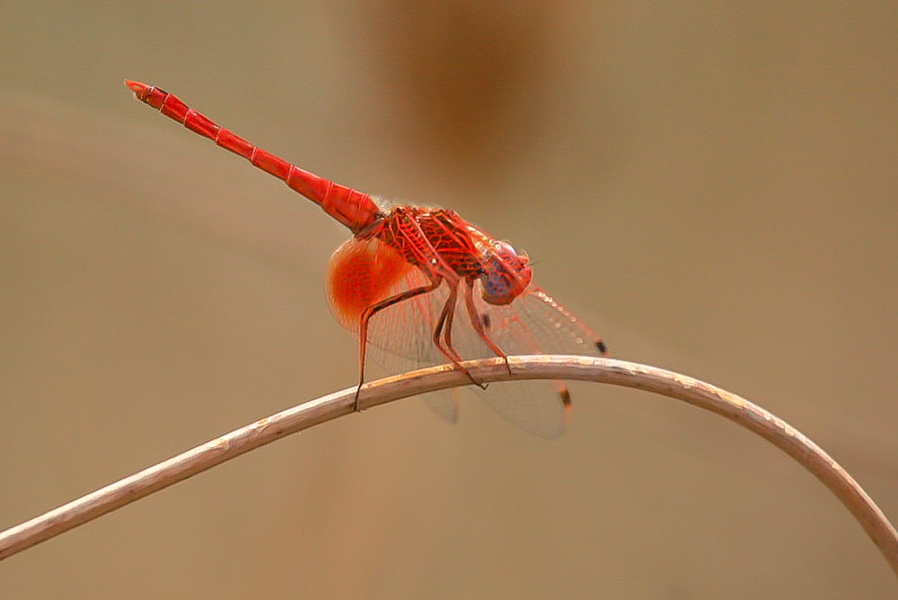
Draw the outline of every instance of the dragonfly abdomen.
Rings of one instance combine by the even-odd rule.
[[[161,88],[126,79],[126,84],[133,92],[137,99],[158,110],[164,115],[182,124],[185,128],[214,141],[217,145],[245,158],[255,166],[285,182],[290,188],[316,203],[328,214],[357,234],[385,216],[383,212],[369,195],[320,177],[304,170],[242,138],[196,110],[190,108],[176,96]]]

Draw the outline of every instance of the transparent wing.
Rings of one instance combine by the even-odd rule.
[[[439,287],[384,309],[370,319],[367,355],[391,373],[450,362],[434,343],[434,332],[443,310],[451,311],[451,344],[463,360],[497,356],[473,327],[464,299],[466,283],[462,282],[454,306],[446,307],[450,285],[444,281]],[[507,306],[491,305],[482,300],[479,281],[471,291],[475,312],[483,325],[486,335],[506,354],[575,354],[599,355],[598,336],[575,316],[537,286],[532,286]],[[401,258],[393,249],[379,241],[350,239],[332,257],[328,278],[328,294],[334,314],[345,327],[357,335],[361,313],[367,306],[408,291],[428,287],[431,275]],[[532,381],[493,384],[481,395],[490,406],[514,423],[537,435],[554,438],[562,434],[569,419],[570,397],[565,383]],[[436,413],[453,422],[457,419],[457,400],[450,394],[437,393],[426,398]]]
[[[536,286],[532,286],[508,305],[496,306],[474,299],[487,328],[487,333],[506,354],[555,354],[600,355],[604,346],[599,336],[553,298]],[[556,438],[563,434],[569,420],[572,406],[569,390],[563,381],[528,381],[503,383],[492,386],[483,396],[485,401],[498,412],[524,429],[543,437]]]

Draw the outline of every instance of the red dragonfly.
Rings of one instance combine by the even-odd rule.
[[[479,385],[461,363],[467,359],[499,356],[507,361],[508,354],[608,354],[604,341],[585,324],[532,282],[532,268],[527,256],[468,222],[451,210],[413,206],[388,206],[382,200],[314,175],[258,147],[221,126],[161,88],[126,79],[136,98],[222,147],[248,159],[255,166],[284,181],[291,188],[319,205],[325,212],[350,229],[353,235],[330,258],[327,276],[328,301],[337,320],[359,338],[359,387],[364,381],[366,360],[370,351],[389,366],[419,366],[450,362]],[[555,438],[563,432],[571,406],[570,395],[564,382],[553,382],[555,389],[548,397],[532,396],[539,384],[530,381],[513,394],[486,394],[484,399],[510,420],[538,435]],[[457,413],[455,399],[440,395],[427,399],[434,410],[453,422]]]

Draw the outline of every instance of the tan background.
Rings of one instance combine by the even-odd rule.
[[[898,517],[896,208],[898,140],[898,3],[612,3],[350,2],[267,5],[30,3],[5,1],[0,7],[0,463],[0,528],[5,528],[247,422],[355,381],[355,342],[329,316],[322,290],[326,260],[346,234],[306,200],[132,100],[120,82],[125,76],[162,85],[248,138],[325,176],[384,196],[448,206],[528,251],[537,262],[537,279],[606,336],[614,355],[677,369],[746,395],[800,427],[850,470],[893,519]],[[0,598],[896,598],[898,583],[873,544],[825,488],[778,451],[721,419],[646,393],[578,385],[573,426],[561,441],[546,442],[514,428],[475,399],[465,401],[459,426],[445,425],[419,401],[401,402],[322,426],[204,474],[0,563]]]

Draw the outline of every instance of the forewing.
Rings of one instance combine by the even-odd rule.
[[[599,336],[553,298],[537,287],[532,286],[510,304],[498,306],[488,304],[478,297],[475,286],[475,306],[488,335],[507,355],[526,354],[559,354],[596,355],[600,354],[597,344]],[[571,401],[567,385],[562,381],[525,381],[494,384],[483,395],[484,401],[509,420],[527,430],[543,437],[556,438],[563,434],[570,417]]]
[[[480,300],[478,308],[487,319],[487,334],[509,354],[566,354],[595,356],[600,354],[601,338],[575,315],[540,288],[532,286],[507,306],[492,306]]]

